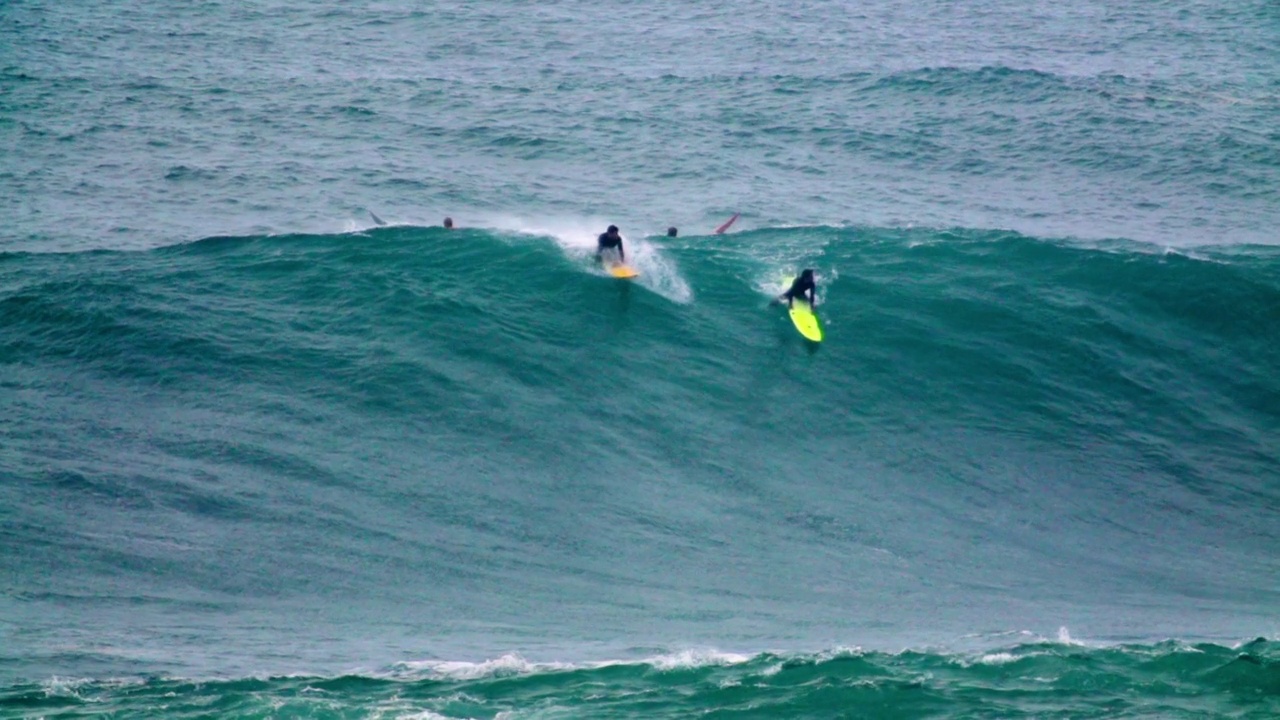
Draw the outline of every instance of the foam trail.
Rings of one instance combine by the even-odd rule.
[[[494,229],[535,236],[552,238],[568,257],[582,264],[594,274],[605,275],[592,261],[598,236],[608,225],[607,221],[588,218],[553,218],[529,221],[514,217],[493,218]],[[670,300],[683,304],[693,302],[693,291],[681,275],[674,261],[665,255],[660,246],[644,238],[636,238],[623,234],[624,245],[629,263],[641,273],[634,282]]]
[[[681,276],[674,262],[661,252],[661,248],[643,239],[631,240],[624,237],[624,241],[629,248],[628,256],[632,265],[641,273],[638,283],[676,302],[689,303],[693,298],[692,290]]]

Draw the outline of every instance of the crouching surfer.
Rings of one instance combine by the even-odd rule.
[[[786,301],[788,308],[793,307],[794,300],[798,297],[802,300],[807,300],[811,309],[816,305],[816,288],[814,278],[814,273],[812,269],[805,269],[792,283],[791,287],[778,298],[776,302]]]
[[[596,255],[597,260],[602,260],[602,255],[606,249],[612,249],[616,248],[618,256],[619,262],[625,263],[625,251],[623,245],[623,240],[616,225],[609,225],[605,233],[598,235]]]

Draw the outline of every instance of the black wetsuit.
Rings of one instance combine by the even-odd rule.
[[[620,261],[625,262],[625,253],[623,249],[622,237],[617,233],[611,233],[608,232],[598,235],[598,241],[597,258],[601,255],[605,249],[612,248],[617,248]]]
[[[793,300],[798,296],[804,301],[806,290],[808,293],[808,301],[811,308],[814,306],[816,298],[816,288],[813,280],[802,275],[794,280],[789,290],[782,295],[788,302],[788,306],[791,306]]]

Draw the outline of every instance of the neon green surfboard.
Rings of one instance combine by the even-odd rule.
[[[818,317],[812,310],[806,300],[795,299],[789,311],[790,318],[801,335],[813,342],[823,342],[823,331]]]
[[[822,342],[824,335],[820,321],[806,300],[799,298],[795,298],[789,311],[790,318],[799,333],[807,339],[815,343]],[[786,287],[790,287],[794,277],[785,282]]]

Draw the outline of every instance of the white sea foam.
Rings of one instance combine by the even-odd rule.
[[[400,663],[395,666],[394,675],[409,675],[433,677],[454,680],[469,680],[496,676],[529,674],[577,669],[586,666],[571,663],[549,662],[530,662],[514,652],[492,659],[478,662],[433,660],[411,661]]]
[[[1007,652],[997,652],[985,654],[978,659],[978,664],[995,665],[1000,665],[1016,661],[1019,657]]]
[[[598,236],[610,223],[604,220],[585,218],[552,218],[530,221],[518,218],[494,218],[495,229],[528,235],[552,238],[566,255],[594,273],[604,275],[592,262]],[[692,289],[680,274],[677,266],[659,245],[645,238],[632,236],[621,232],[628,261],[640,274],[634,282],[676,303],[690,303],[693,299]]]
[[[515,653],[506,654],[494,659],[477,662],[433,660],[409,661],[397,664],[391,674],[397,677],[427,677],[454,680],[471,680],[489,677],[591,669],[623,665],[648,666],[664,671],[711,666],[726,666],[749,662],[756,656],[708,649],[689,649],[633,660],[607,660],[575,663],[565,662],[538,662],[530,661]]]
[[[712,650],[686,650],[680,652],[648,658],[643,662],[661,670],[683,669],[708,666],[719,666],[740,664],[750,661],[753,656]]]

